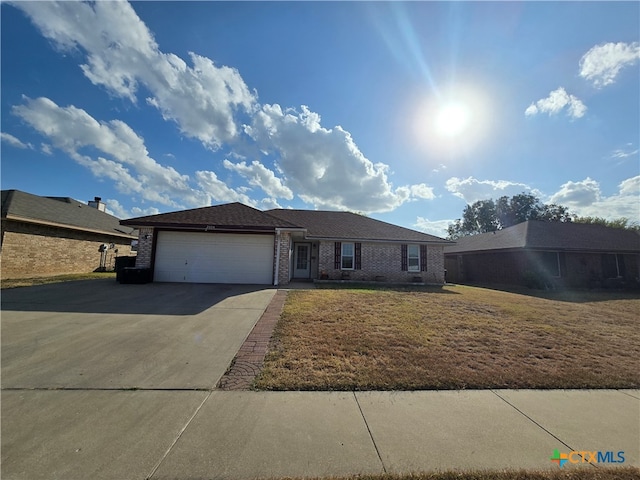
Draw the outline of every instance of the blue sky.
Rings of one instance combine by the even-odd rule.
[[[237,201],[261,208],[346,209],[444,237],[447,224],[461,216],[464,206],[477,200],[529,192],[546,202],[563,204],[576,214],[640,220],[640,5],[636,2],[412,2],[408,3],[360,2],[98,2],[90,4],[70,2],[1,3],[1,79],[2,189],[18,189],[39,195],[68,196],[84,201],[100,195],[111,213],[122,218]]]

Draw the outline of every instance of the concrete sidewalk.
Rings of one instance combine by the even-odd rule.
[[[528,391],[522,390],[409,392],[248,392],[147,390],[4,390],[2,396],[2,479],[99,479],[146,479],[219,478],[240,479],[293,476],[318,476],[481,468],[559,468],[549,460],[555,448],[562,452],[587,451],[624,452],[625,465],[640,466],[640,390],[557,391]]]

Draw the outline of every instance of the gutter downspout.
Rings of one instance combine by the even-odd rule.
[[[276,258],[275,265],[274,282],[274,286],[278,286],[279,282],[279,272],[280,254],[281,245],[280,247],[281,232],[281,229],[277,228],[276,229]]]

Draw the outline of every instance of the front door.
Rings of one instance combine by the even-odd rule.
[[[294,265],[293,278],[310,278],[310,256],[311,244],[307,243],[294,243]]]

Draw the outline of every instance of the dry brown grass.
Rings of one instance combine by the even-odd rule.
[[[636,480],[640,479],[640,469],[632,467],[625,467],[621,468],[604,468],[574,469],[566,468],[562,469],[530,471],[526,470],[510,471],[500,471],[482,470],[467,472],[459,471],[424,473],[419,473],[402,475],[398,474],[364,475],[345,477],[330,477],[323,480]]]
[[[638,388],[640,384],[640,331],[639,327],[640,297],[637,293],[565,293],[547,294],[541,297],[465,286],[448,286],[443,289],[416,291],[326,289],[290,292],[281,318],[274,333],[263,371],[256,380],[255,388],[273,390],[383,390],[521,388]]]
[[[66,282],[70,281],[87,280],[110,278],[116,279],[116,272],[91,272],[93,273],[60,275],[52,276],[47,276],[27,278],[17,279],[3,279],[0,283],[0,288],[5,289],[9,288],[26,287],[45,284]]]

